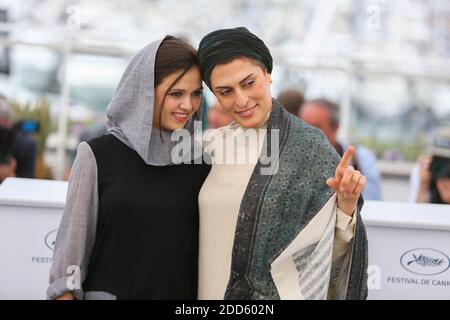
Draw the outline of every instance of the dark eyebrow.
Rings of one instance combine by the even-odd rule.
[[[247,76],[242,80],[238,83],[241,84],[247,80],[255,74],[253,73],[251,73],[251,74]],[[215,89],[222,89],[229,88],[229,86],[219,86],[215,87]]]
[[[170,90],[170,92],[175,91],[184,92],[187,90],[175,88],[173,88]],[[203,90],[203,86],[202,86],[197,89],[193,91],[201,91]]]
[[[239,84],[241,84],[247,80],[254,75],[253,73],[249,75],[239,82]]]

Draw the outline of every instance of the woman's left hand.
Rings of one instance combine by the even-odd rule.
[[[346,151],[336,169],[334,178],[330,178],[326,180],[327,185],[337,193],[338,203],[338,208],[346,214],[352,217],[355,210],[358,199],[365,187],[366,183],[366,179],[364,175],[362,175],[360,171],[354,169],[349,163],[354,153],[354,147],[350,146]]]

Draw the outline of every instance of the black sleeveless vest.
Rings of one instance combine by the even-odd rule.
[[[97,161],[99,205],[96,238],[83,287],[84,291],[103,291],[114,295],[119,299],[197,299],[198,243],[198,193],[210,170],[210,166],[205,164],[186,164],[167,166],[155,166],[147,165],[138,154],[115,137],[110,134],[90,141],[89,144]]]

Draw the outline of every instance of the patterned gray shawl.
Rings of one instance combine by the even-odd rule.
[[[241,204],[233,246],[231,272],[224,299],[281,299],[271,275],[271,264],[279,255],[315,216],[333,195],[333,191],[326,185],[326,179],[334,176],[335,169],[341,159],[330,145],[321,131],[308,125],[286,112],[277,101],[273,99],[273,108],[268,122],[266,139],[263,150],[267,147],[270,155],[272,129],[279,129],[279,171],[273,175],[262,175],[261,170],[264,166],[259,160],[252,174]],[[359,215],[363,202],[361,197],[358,203],[356,231],[347,254],[328,269],[324,269],[323,274],[329,281],[329,287],[339,294],[329,298],[340,299],[365,299],[367,295],[367,240],[364,226]],[[304,252],[297,255],[297,264],[301,266],[303,260],[309,257]],[[345,282],[339,281],[338,274],[344,272],[349,275]],[[324,238],[325,242],[331,240]]]

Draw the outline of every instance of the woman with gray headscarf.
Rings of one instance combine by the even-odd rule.
[[[107,109],[107,126],[109,134],[80,144],[69,182],[66,206],[58,232],[47,294],[49,299],[195,299],[197,294],[198,214],[198,192],[210,169],[206,164],[191,165],[186,162],[182,164],[172,160],[171,153],[175,142],[171,141],[171,132],[183,128],[192,128],[192,116],[197,116],[201,101],[202,89],[196,51],[188,44],[180,39],[169,36],[145,46],[130,62]]]

